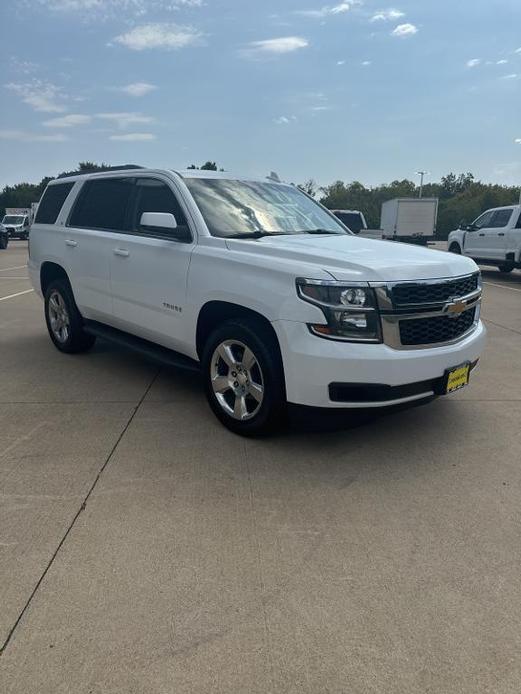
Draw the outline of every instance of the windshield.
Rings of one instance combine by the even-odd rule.
[[[322,233],[346,234],[345,229],[315,202],[293,186],[260,181],[246,181],[227,179],[210,179],[192,178],[185,181],[199,208],[210,232],[213,236],[230,238],[237,237],[244,238],[275,234]]]
[[[23,216],[7,215],[5,215],[2,224],[11,224],[18,225],[23,223],[24,218]]]

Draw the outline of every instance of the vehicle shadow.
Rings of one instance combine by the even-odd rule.
[[[514,270],[510,273],[503,273],[498,270],[492,270],[487,267],[481,267],[482,277],[484,281],[488,281],[496,283],[500,282],[505,285],[521,286],[521,270]]]

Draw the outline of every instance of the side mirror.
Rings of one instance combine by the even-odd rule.
[[[171,213],[159,212],[144,212],[141,216],[140,223],[140,227],[147,231],[162,233],[170,237],[179,241],[191,241],[191,236],[188,227],[184,225],[178,226],[175,216]]]
[[[153,229],[163,229],[172,230],[177,228],[177,222],[174,215],[170,213],[156,212],[145,212],[141,215],[140,226],[143,227]]]

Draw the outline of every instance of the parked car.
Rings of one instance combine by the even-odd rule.
[[[471,259],[424,248],[358,238],[346,230],[333,214],[295,187],[271,180],[247,178],[200,170],[178,171],[137,169],[71,177],[50,181],[41,201],[29,243],[29,271],[34,288],[44,299],[45,316],[51,340],[61,352],[73,353],[88,350],[99,336],[138,348],[165,361],[201,370],[208,401],[214,413],[229,429],[242,434],[256,434],[280,425],[288,403],[323,408],[374,408],[425,400],[464,387],[484,347],[485,329],[480,320],[481,283],[479,270]]]
[[[515,268],[521,268],[521,205],[513,205],[503,207],[493,208],[483,212],[472,224],[461,223],[459,228],[451,232],[448,237],[448,247],[451,252],[464,255],[473,259],[478,263],[497,266],[500,271],[506,273],[510,272]]]
[[[360,211],[356,210],[331,210],[335,215],[349,230],[363,238],[381,239],[383,237],[383,233],[381,229],[368,229],[364,214]]]

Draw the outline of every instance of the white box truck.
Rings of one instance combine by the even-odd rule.
[[[5,215],[2,220],[1,224],[10,239],[16,237],[23,240],[27,239],[29,235],[30,227],[34,219],[37,203],[32,203],[30,208],[5,208]]]
[[[433,240],[436,227],[438,204],[438,198],[395,198],[383,203],[381,211],[381,227],[384,239],[426,245],[428,240]]]

